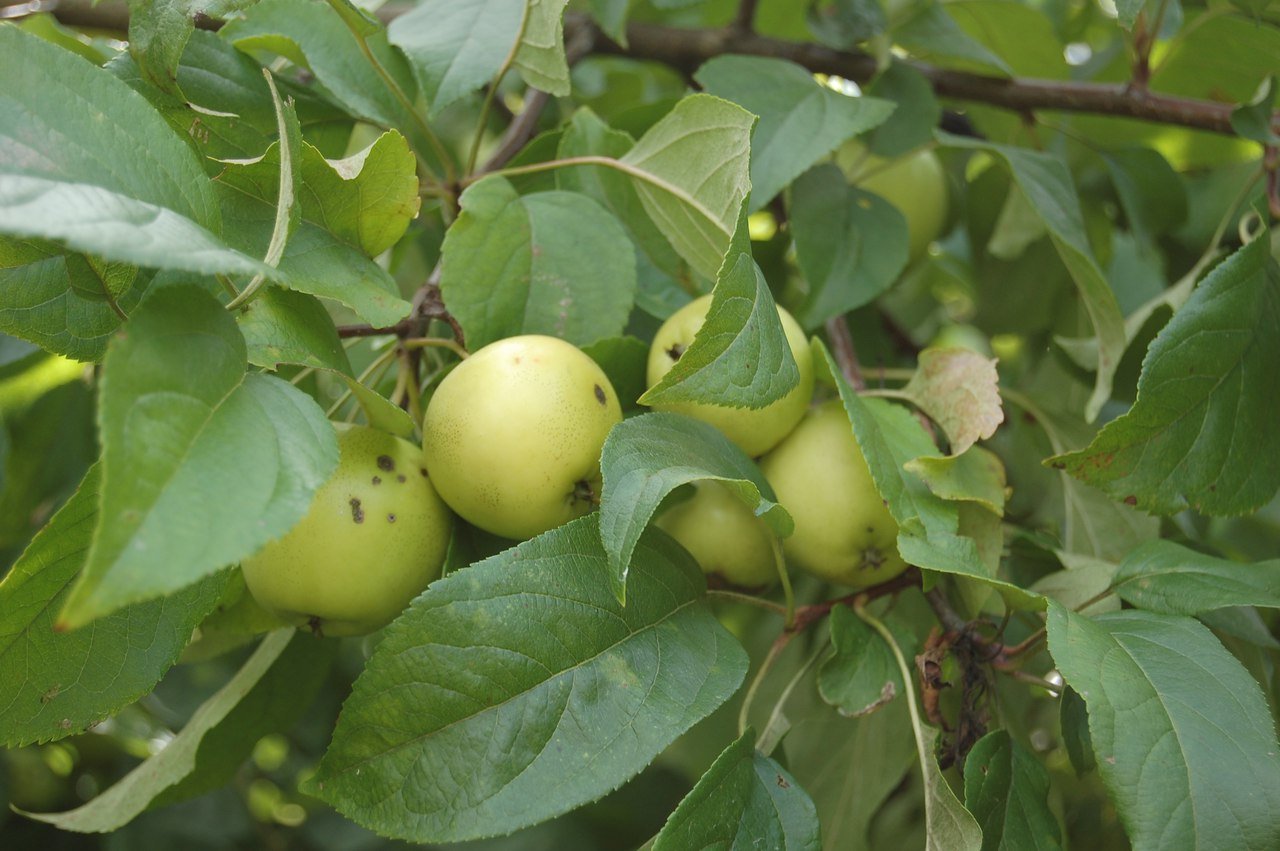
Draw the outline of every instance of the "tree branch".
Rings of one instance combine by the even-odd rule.
[[[907,63],[924,76],[941,97],[993,106],[1025,114],[1040,110],[1108,115],[1233,135],[1230,119],[1233,104],[1157,93],[1129,84],[1111,84],[1025,78],[1003,78],[943,68],[911,60]],[[840,51],[815,43],[803,43],[765,37],[737,26],[715,29],[686,29],[634,22],[627,25],[628,46],[624,48],[608,39],[586,15],[571,13],[565,16],[566,40],[586,29],[593,42],[593,52],[661,62],[688,74],[713,57],[729,53],[787,59],[815,72],[836,75],[862,84],[871,80],[877,72],[875,57],[860,51]],[[118,0],[107,0],[95,6],[90,0],[61,0],[53,11],[64,24],[122,30],[127,29],[127,7]],[[379,17],[385,22],[413,7],[393,2],[379,10]],[[203,19],[199,25],[214,29],[219,22]],[[1273,117],[1273,125],[1280,133],[1280,113]]]

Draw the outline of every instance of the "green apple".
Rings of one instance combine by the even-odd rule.
[[[370,427],[342,427],[338,437],[340,457],[336,472],[319,488],[305,517],[283,537],[270,543],[240,565],[249,591],[261,607],[286,621],[328,636],[362,635],[386,625],[441,572],[452,526],[450,513],[428,479],[418,446]]]
[[[760,467],[775,492],[778,502],[791,513],[795,525],[793,534],[783,542],[784,553],[791,564],[828,581],[861,589],[889,580],[907,568],[896,548],[898,527],[877,490],[841,402],[833,399],[811,412],[782,443],[760,461]]]
[[[611,428],[623,419],[617,395],[606,375],[592,359],[570,343],[550,336],[528,335],[504,339],[484,347],[462,362],[440,383],[427,408],[423,424],[425,465],[440,495],[451,508],[470,523],[492,534],[515,539],[529,538],[589,512],[597,504],[601,486],[599,462],[602,446]]]
[[[940,235],[947,218],[948,208],[947,179],[941,162],[930,148],[922,148],[890,161],[869,152],[861,142],[851,139],[838,150],[835,160],[851,184],[880,196],[899,209],[907,221],[909,261],[915,261],[925,254],[930,243]]]
[[[960,323],[947,323],[942,326],[928,345],[929,348],[957,348],[969,350],[990,358],[992,354],[991,345],[986,335],[979,329],[972,325]]]
[[[814,378],[811,350],[803,330],[788,311],[779,306],[778,310],[784,331],[800,373],[799,383],[786,395],[763,408],[739,408],[692,402],[654,404],[655,409],[682,413],[706,422],[716,427],[751,457],[757,457],[768,451],[787,435],[805,413],[812,395]],[[651,345],[647,366],[647,385],[652,388],[666,375],[689,346],[704,323],[713,297],[706,295],[692,301],[670,316],[658,330]]]
[[[663,512],[656,522],[657,526],[672,536],[691,553],[706,574],[719,574],[733,585],[756,588],[773,584],[778,579],[773,548],[774,537],[767,524],[725,486],[713,480],[695,482],[693,496]]]

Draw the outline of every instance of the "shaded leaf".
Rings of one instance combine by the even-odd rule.
[[[1148,543],[1130,553],[1120,565],[1114,580],[1114,591],[1136,607],[1167,614],[1193,615],[1230,606],[1256,606],[1280,608],[1280,559],[1252,564],[1243,564],[1205,555],[1169,541],[1157,540]]]
[[[1058,455],[1045,462],[1105,491],[1109,496],[1155,513],[1170,514],[1189,507],[1208,514],[1240,514],[1264,505],[1280,486],[1280,433],[1273,425],[1280,420],[1280,394],[1272,393],[1276,369],[1280,362],[1280,338],[1273,331],[1280,326],[1280,267],[1269,255],[1265,238],[1244,246],[1208,275],[1150,345],[1138,383],[1138,398],[1129,412],[1106,425],[1085,449]]]
[[[1049,807],[1049,775],[1043,764],[1004,730],[996,730],[979,740],[967,756],[964,768],[965,807],[972,813],[982,829],[983,851],[1037,851],[1063,848],[1058,821]]]
[[[834,654],[823,663],[818,673],[818,687],[823,699],[835,707],[841,714],[854,717],[868,714],[879,709],[902,693],[904,687],[902,677],[890,647],[878,634],[846,607],[838,605],[832,609],[829,626]],[[900,645],[910,648],[915,642],[904,629],[896,637]]]

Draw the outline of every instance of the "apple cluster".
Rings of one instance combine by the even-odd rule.
[[[791,314],[779,306],[779,316],[800,376],[797,386],[775,402],[756,410],[687,402],[654,406],[711,423],[749,456],[756,458],[777,499],[794,519],[794,533],[780,544],[787,563],[833,583],[860,588],[884,582],[907,568],[896,549],[897,526],[876,488],[840,400],[831,400],[812,407],[814,392],[813,360],[808,340]],[[727,488],[710,479],[694,484],[692,496],[667,508],[655,522],[688,549],[706,573],[718,574],[732,584],[750,588],[770,585],[777,577],[777,544],[770,528]],[[672,315],[656,334],[649,354],[647,382],[652,387],[662,379],[692,342],[707,317],[712,297],[708,295],[693,301]]]

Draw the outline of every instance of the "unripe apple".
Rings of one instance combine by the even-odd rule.
[[[922,148],[890,161],[873,154],[858,140],[849,140],[837,151],[836,161],[852,185],[880,196],[900,210],[907,222],[909,261],[915,261],[925,254],[930,243],[940,235],[947,218],[948,194],[946,175],[940,160],[930,148]]]
[[[773,535],[765,522],[725,486],[713,480],[694,482],[695,495],[663,512],[656,522],[657,526],[672,536],[692,554],[704,573],[720,575],[733,585],[752,588],[771,585],[778,579],[773,550]]]
[[[929,348],[957,348],[970,350],[989,358],[993,355],[989,339],[981,330],[970,324],[956,323],[947,323],[942,326],[928,345]]]
[[[776,445],[800,420],[808,406],[813,390],[813,368],[810,347],[803,330],[787,310],[779,307],[778,312],[800,376],[797,386],[781,398],[762,408],[738,408],[695,402],[660,403],[653,405],[655,409],[685,414],[715,426],[748,455],[755,458]],[[647,368],[647,385],[652,388],[666,375],[689,346],[704,323],[713,297],[706,295],[692,301],[670,316],[657,332],[650,349]]]
[[[526,539],[588,513],[597,504],[601,488],[600,453],[610,429],[623,418],[617,396],[607,376],[591,358],[570,343],[550,336],[530,335],[504,339],[484,347],[462,362],[440,383],[427,408],[423,426],[425,465],[440,495],[453,510],[474,525],[493,534],[514,539]]]
[[[339,463],[335,473],[317,490],[307,515],[290,531],[241,563],[246,584],[257,604],[286,621],[328,636],[364,635],[389,623],[441,572],[452,527],[450,513],[427,478],[418,447],[392,435],[367,427],[341,427],[338,437]]]
[[[896,548],[898,527],[877,490],[841,402],[833,399],[810,413],[782,443],[760,461],[760,467],[775,492],[778,501],[794,519],[794,533],[783,541],[784,553],[791,564],[828,581],[861,589],[889,580],[907,568]]]

